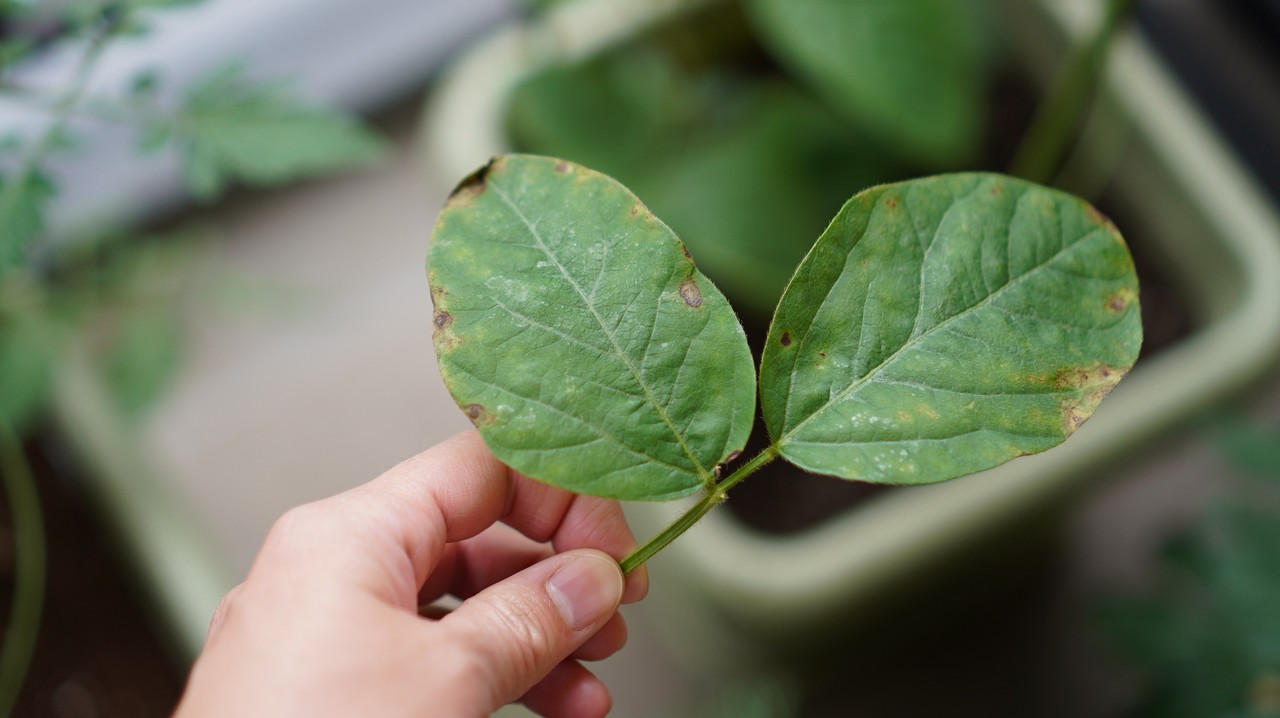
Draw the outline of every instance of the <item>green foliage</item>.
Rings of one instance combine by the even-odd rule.
[[[982,25],[978,2],[959,0],[748,0],[755,28],[762,41],[782,63],[810,82],[831,103],[878,136],[889,139],[902,152],[918,160],[947,165],[969,158],[980,126],[983,78]]]
[[[38,238],[43,228],[43,213],[54,192],[54,187],[47,177],[35,170],[27,170],[10,177],[0,176],[0,281],[7,271],[24,266],[30,245]]]
[[[125,315],[105,364],[107,379],[121,409],[128,416],[135,417],[140,415],[160,398],[168,387],[180,364],[183,344],[183,334],[178,315],[168,306],[160,305],[132,311]]]
[[[1277,427],[1235,426],[1225,437],[1227,452],[1247,474],[1235,477],[1230,493],[1193,526],[1170,538],[1161,554],[1160,579],[1154,590],[1143,596],[1112,597],[1103,604],[1100,614],[1103,630],[1143,665],[1149,687],[1133,715],[1161,718],[1246,716],[1257,718],[1280,715],[1280,585],[1280,461],[1276,461]]]
[[[760,369],[762,406],[773,442],[763,455],[718,485],[719,465],[741,450],[750,428],[754,383],[745,338],[723,296],[699,274],[676,236],[624,187],[590,170],[553,158],[513,155],[499,158],[464,181],[449,201],[435,229],[427,264],[435,310],[435,342],[445,383],[499,458],[532,477],[583,493],[631,499],[670,499],[704,486],[713,502],[748,472],[778,454],[805,468],[852,479],[897,484],[929,483],[970,473],[1058,444],[1080,425],[1134,362],[1141,340],[1136,279],[1127,249],[1113,225],[1081,200],[1025,182],[995,175],[950,175],[873,188],[851,199],[797,270],[775,316]]]
[[[772,311],[793,268],[834,211],[848,198],[847,188],[868,186],[894,173],[893,164],[838,116],[803,90],[774,78],[749,77],[718,65],[689,70],[666,46],[640,44],[582,62],[550,69],[529,79],[517,89],[510,104],[509,123],[518,145],[587,165],[618,179],[646,198],[646,203],[689,243],[708,275],[743,309],[765,317]]]
[[[1136,360],[1141,338],[1136,275],[1126,247],[1117,230],[1081,199],[998,175],[960,174],[882,186],[860,193],[841,210],[796,272],[778,308],[761,361],[760,390],[764,420],[783,457],[808,470],[879,483],[931,483],[971,473],[1058,445],[1081,424]]]
[[[347,117],[300,102],[285,85],[251,83],[239,65],[231,65],[210,74],[192,87],[174,116],[153,120],[143,127],[143,146],[151,150],[172,142],[182,151],[188,184],[196,195],[207,200],[218,196],[232,180],[256,186],[267,186],[289,182],[321,173],[369,164],[380,157],[383,143],[374,135]]]
[[[50,371],[56,355],[56,343],[45,325],[28,317],[9,313],[0,313],[0,421],[14,430],[21,430],[37,419],[45,403],[49,387]]]
[[[794,718],[800,715],[800,692],[794,680],[782,675],[762,674],[729,681],[691,710],[680,713],[691,718]]]
[[[34,266],[32,249],[45,239],[45,215],[56,194],[56,181],[40,171],[50,156],[75,148],[80,140],[67,120],[75,112],[104,121],[134,123],[141,129],[142,144],[154,151],[170,145],[182,151],[193,188],[207,199],[218,194],[233,180],[256,185],[276,184],[368,163],[380,153],[381,141],[348,116],[299,101],[284,84],[251,82],[237,64],[212,73],[192,87],[177,108],[164,107],[157,91],[162,78],[156,71],[141,72],[118,97],[87,97],[83,91],[105,47],[122,36],[144,31],[152,11],[193,4],[192,0],[78,0],[55,7],[4,2],[0,9],[6,18],[52,23],[57,33],[84,45],[80,68],[65,88],[0,87],[4,99],[32,102],[50,115],[45,126],[31,137],[7,136],[0,140],[0,339],[0,388],[4,393],[2,415],[21,430],[45,402],[48,372],[57,362],[64,341],[95,344],[124,413],[135,416],[158,396],[179,360],[178,288],[170,285],[143,297],[159,275],[178,276],[183,269],[170,261],[153,262],[161,252],[134,247],[79,265],[44,241],[40,268]],[[33,38],[16,35],[0,49],[0,64],[22,59],[34,45]]]
[[[456,190],[437,223],[429,257],[435,315],[435,343],[446,384],[499,458],[522,472],[576,491],[627,499],[666,499],[687,494],[712,482],[715,467],[744,446],[754,415],[754,381],[751,355],[741,328],[724,298],[696,268],[676,236],[621,184],[585,168],[549,158],[509,156],[494,161]]]

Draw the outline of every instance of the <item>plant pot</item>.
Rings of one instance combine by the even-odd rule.
[[[1024,458],[978,475],[938,485],[885,492],[808,531],[779,538],[750,530],[720,509],[651,562],[661,588],[650,602],[667,607],[663,622],[692,665],[746,660],[751,646],[774,646],[825,638],[919,576],[963,558],[974,546],[1000,538],[1017,543],[1019,521],[1064,508],[1100,476],[1103,463],[1177,425],[1197,410],[1242,388],[1271,366],[1280,351],[1280,323],[1273,318],[1280,303],[1280,224],[1273,210],[1137,34],[1121,33],[1073,166],[1076,181],[1085,185],[1109,176],[1114,204],[1132,222],[1142,222],[1158,257],[1197,320],[1197,328],[1183,340],[1141,363],[1069,443],[1041,455]],[[537,24],[507,28],[471,50],[443,79],[424,116],[424,153],[432,173],[451,184],[494,155],[512,149],[504,131],[504,105],[519,81],[542,68],[598,53],[691,5],[677,1],[586,0],[562,6]],[[1095,20],[1082,4],[1050,0],[1028,3],[1011,0],[1001,7],[1026,65],[1042,79],[1053,71],[1064,47]],[[638,534],[654,533],[682,511],[680,504],[629,505],[628,510]]]

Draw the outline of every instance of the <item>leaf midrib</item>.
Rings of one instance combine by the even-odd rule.
[[[871,381],[881,371],[900,356],[934,334],[956,321],[986,306],[1007,290],[1022,283],[1030,277],[1045,268],[1099,230],[1096,226],[1062,248],[1046,260],[1006,283],[979,302],[948,318],[915,336],[910,338],[897,350],[883,361],[826,402],[779,439],[776,444],[780,447],[786,444],[808,424],[833,406],[841,402],[855,391]]]
[[[696,476],[705,482],[710,478],[710,474],[694,454],[666,411],[657,400],[650,387],[610,330],[590,299],[569,273],[558,257],[547,245],[533,224],[510,197],[491,181],[488,185],[518,218],[524,225],[537,244],[539,248],[555,266],[564,280],[573,288],[608,340],[615,354],[628,370],[637,384],[643,390],[646,400],[670,431],[685,454],[696,468]],[[650,457],[657,461],[657,457]]]

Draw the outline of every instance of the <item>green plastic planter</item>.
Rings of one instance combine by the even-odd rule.
[[[1280,350],[1280,222],[1264,197],[1136,32],[1119,35],[1101,92],[1075,162],[1074,180],[1085,185],[1110,179],[1113,200],[1131,222],[1142,221],[1159,257],[1195,316],[1198,328],[1184,340],[1140,364],[1074,438],[1060,448],[951,483],[884,493],[808,531],[784,537],[767,536],[744,527],[725,511],[715,512],[654,560],[653,568],[663,576],[654,603],[672,606],[664,621],[694,663],[709,657],[739,656],[743,646],[802,641],[820,636],[921,574],[963,556],[966,548],[1001,535],[1023,518],[1061,509],[1090,485],[1103,463],[1178,424],[1198,409],[1241,389],[1271,368]],[[444,182],[452,183],[494,155],[511,149],[503,129],[505,104],[516,84],[542,67],[590,56],[691,5],[677,0],[586,0],[563,6],[539,24],[510,26],[478,45],[445,75],[424,116],[423,149],[428,168]],[[1048,0],[1032,3],[1009,1],[1002,10],[1029,68],[1044,78],[1052,72],[1064,47],[1094,23],[1083,4]],[[639,535],[653,532],[680,513],[679,505],[653,504],[628,507]]]

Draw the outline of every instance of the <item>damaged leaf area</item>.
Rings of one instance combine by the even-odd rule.
[[[1135,362],[1142,339],[1136,275],[1127,248],[1115,227],[1081,199],[1012,178],[981,173],[940,176],[874,188],[855,196],[844,207],[797,270],[774,317],[760,370],[761,407],[772,438],[783,458],[811,471],[878,483],[905,484],[931,483],[981,471],[1016,457],[1051,449],[1079,427]]]
[[[592,170],[551,158],[508,154],[469,176],[452,195],[436,225],[427,259],[434,309],[432,330],[441,372],[456,402],[501,460],[528,476],[578,492],[624,499],[658,500],[685,495],[712,483],[715,467],[744,447],[755,410],[754,366],[741,326],[721,293],[694,266],[678,237],[621,184]]]

